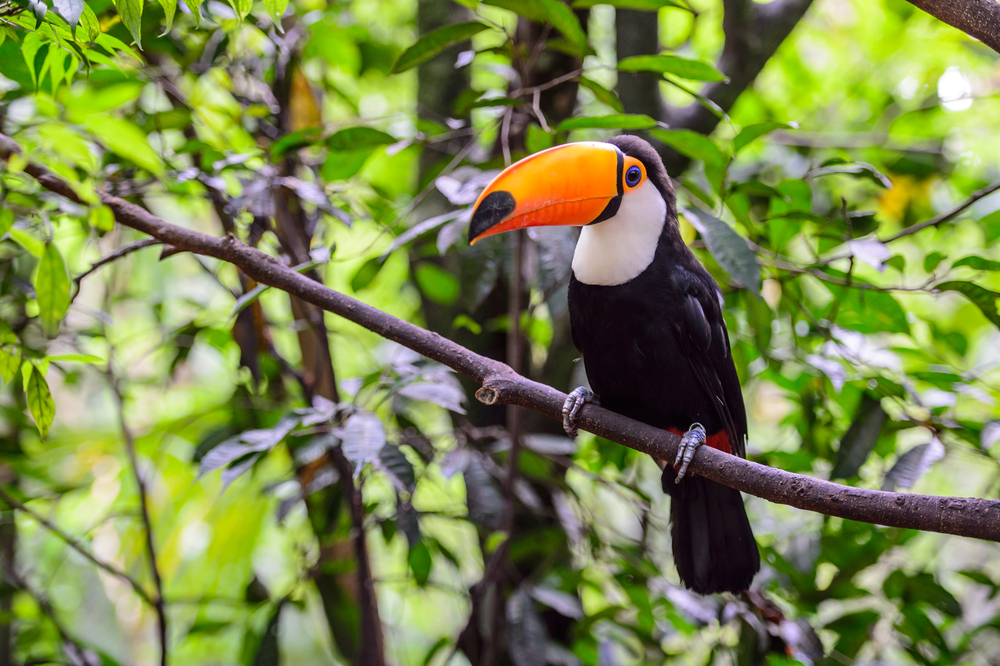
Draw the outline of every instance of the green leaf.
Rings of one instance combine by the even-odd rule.
[[[171,28],[177,7],[177,0],[158,0],[163,9],[164,13],[165,26],[162,35],[166,35]]]
[[[395,143],[396,139],[391,135],[370,127],[359,126],[341,129],[326,140],[326,146],[333,151],[346,151],[367,148],[373,148],[383,145]]]
[[[672,0],[575,0],[572,4],[573,9],[586,9],[600,4],[609,5],[617,8],[638,10],[653,11],[669,6],[685,9],[689,8]]]
[[[750,290],[755,296],[759,296],[762,281],[760,267],[757,262],[756,254],[750,248],[744,238],[725,222],[696,208],[681,209],[687,219],[700,233],[713,257],[736,283]]]
[[[0,239],[12,228],[14,220],[13,212],[9,209],[3,208],[5,209],[0,209]]]
[[[83,120],[85,127],[111,151],[156,175],[162,175],[164,171],[164,165],[159,156],[150,146],[145,135],[139,127],[129,121],[106,114],[95,114],[86,116]]]
[[[65,19],[72,30],[77,26],[85,4],[83,0],[53,0],[53,7],[57,13]]]
[[[961,281],[948,281],[934,286],[939,291],[955,291],[962,294],[979,308],[987,319],[1000,329],[1000,311],[997,306],[997,301],[1000,297],[1000,293],[992,291],[973,283]]]
[[[828,282],[823,283],[834,296],[834,302],[829,308],[830,313],[836,307],[836,325],[863,333],[909,333],[910,329],[905,312],[894,297],[888,292],[864,288],[864,284],[856,279],[854,286],[849,287]]]
[[[980,219],[979,223],[986,237],[987,243],[991,243],[1000,237],[1000,210],[996,210]]]
[[[582,129],[615,129],[638,130],[647,129],[658,126],[656,120],[644,114],[610,114],[603,116],[587,116],[570,118],[561,122],[557,129],[563,131]]]
[[[21,47],[22,54],[34,86],[38,87],[38,79],[35,66],[35,62],[36,56],[42,45],[40,34],[36,32],[31,32],[24,37]]]
[[[34,283],[39,310],[39,316],[44,330],[49,337],[55,337],[58,333],[59,325],[65,315],[70,303],[70,283],[63,260],[57,248],[53,243],[48,243],[37,267]]]
[[[525,135],[525,148],[530,153],[534,153],[552,147],[554,140],[553,135],[534,123],[528,125]]]
[[[281,19],[287,9],[290,0],[263,0],[263,6],[267,14],[278,28],[281,29]]]
[[[115,221],[114,213],[107,205],[102,205],[95,208],[91,209],[88,215],[88,224],[93,228],[101,232],[109,232],[113,230]]]
[[[353,292],[357,292],[368,287],[381,270],[385,262],[378,257],[367,260],[358,270],[352,278],[350,284]]]
[[[272,160],[276,162],[282,160],[289,151],[316,144],[322,139],[323,131],[322,127],[308,127],[284,135],[277,141],[271,147]]]
[[[546,23],[548,16],[544,6],[536,0],[482,0],[483,4],[497,7],[509,10],[531,21],[538,23]]]
[[[17,345],[19,340],[16,335],[10,332],[0,333],[0,377],[6,383],[10,383],[14,378],[21,364],[20,350]]]
[[[399,73],[412,68],[440,53],[452,45],[467,40],[482,31],[489,29],[488,25],[478,22],[463,23],[445,26],[423,36],[413,45],[404,51],[400,56],[392,69],[392,73]]]
[[[880,401],[865,393],[862,397],[856,416],[841,440],[830,479],[846,479],[855,476],[874,448],[887,417]]]
[[[618,69],[622,71],[633,72],[645,71],[658,73],[662,75],[671,74],[685,79],[692,80],[714,82],[727,80],[723,74],[707,63],[671,55],[641,55],[626,58],[618,62]]]
[[[956,268],[966,266],[976,270],[989,271],[1000,271],[1000,261],[990,259],[978,256],[972,255],[960,259],[952,264],[952,268]]]
[[[591,91],[600,102],[610,107],[619,113],[624,113],[623,105],[615,93],[588,78],[582,76],[579,80],[579,84],[583,87]]]
[[[419,263],[416,268],[414,274],[417,283],[422,293],[434,302],[446,305],[453,304],[460,294],[460,286],[457,278],[440,266],[430,263]]]
[[[282,599],[276,606],[260,638],[260,642],[253,659],[253,666],[279,666],[281,660],[279,642],[280,616],[286,600]]]
[[[428,581],[432,565],[432,556],[425,542],[421,539],[414,544],[409,550],[408,555],[408,563],[418,586],[424,586]]]
[[[742,129],[738,135],[733,139],[733,147],[734,153],[737,153],[754,140],[771,132],[780,129],[789,129],[793,126],[787,123],[775,122],[767,122],[748,126]]]
[[[252,8],[252,0],[228,0],[229,4],[232,6],[241,22],[249,13]]]
[[[655,138],[670,146],[682,154],[694,160],[720,168],[724,166],[724,158],[722,153],[711,139],[699,133],[689,130],[669,130],[655,129],[650,132]]]
[[[45,243],[31,235],[27,230],[17,227],[11,227],[8,231],[9,236],[31,254],[39,258],[43,256],[45,249]]]
[[[566,4],[560,0],[537,0],[545,12],[549,23],[561,33],[575,48],[581,56],[585,53],[587,46],[587,36],[573,10]]]
[[[80,18],[80,22],[76,29],[76,39],[83,43],[92,43],[101,33],[100,23],[91,7],[85,4]],[[82,30],[86,38],[81,38],[80,31]]]
[[[36,424],[42,439],[47,437],[54,417],[55,407],[48,384],[41,370],[29,363],[25,364],[28,368],[29,375],[25,385],[25,395],[29,410]]]
[[[144,0],[113,0],[122,22],[132,35],[137,46],[141,49],[141,21],[143,10]]]

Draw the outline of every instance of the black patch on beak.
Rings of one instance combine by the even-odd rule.
[[[490,228],[508,217],[516,209],[516,202],[510,191],[498,190],[487,195],[473,213],[469,227],[468,238],[470,243]]]
[[[598,223],[614,217],[618,212],[624,192],[622,180],[624,167],[624,155],[622,151],[616,147],[617,151],[617,167],[616,178],[618,194],[609,201],[605,208],[598,217],[587,225]]]

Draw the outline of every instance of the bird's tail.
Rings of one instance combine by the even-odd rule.
[[[727,591],[737,593],[747,590],[760,567],[760,557],[740,492],[699,476],[687,476],[678,485],[674,480],[677,472],[668,464],[663,471],[662,483],[664,491],[671,495],[671,512],[673,555],[680,578],[687,587],[700,594],[709,594]]]

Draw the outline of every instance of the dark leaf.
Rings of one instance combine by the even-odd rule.
[[[502,495],[494,480],[478,457],[473,456],[467,459],[464,475],[466,488],[469,520],[476,524],[491,529],[499,528],[502,518],[504,503]]]
[[[935,436],[930,442],[915,446],[900,457],[887,474],[882,485],[882,490],[892,491],[898,488],[911,488],[916,481],[935,463],[943,457],[945,452],[943,446]]]
[[[747,244],[746,240],[725,222],[696,208],[681,209],[686,218],[700,233],[714,258],[736,283],[748,289],[756,296],[760,296],[761,274],[756,255]]]
[[[357,292],[362,290],[368,287],[381,270],[385,262],[380,258],[376,257],[368,260],[360,267],[352,278],[350,284],[352,291]]]
[[[963,295],[978,307],[986,318],[996,326],[1000,328],[1000,312],[997,305],[1000,294],[973,283],[961,281],[950,281],[935,285],[936,289],[943,291],[955,291]]]
[[[266,626],[263,634],[261,637],[259,647],[253,661],[253,666],[279,666],[280,662],[279,635],[280,617],[284,605],[283,601],[278,603]]]
[[[409,548],[408,555],[408,563],[411,570],[418,585],[422,587],[428,582],[432,566],[432,556],[428,547],[424,540],[419,540]]]
[[[991,271],[1000,271],[1000,261],[990,259],[978,256],[972,255],[959,259],[952,264],[952,268],[956,268],[966,266],[976,270]]]
[[[397,487],[411,493],[415,490],[416,482],[414,469],[412,465],[398,446],[387,443],[382,448],[378,456],[379,467],[388,475]]]
[[[489,29],[488,25],[478,22],[470,22],[445,26],[423,36],[413,45],[404,51],[397,60],[391,73],[399,73],[412,68],[440,53],[452,45],[467,40],[482,31]]]
[[[547,665],[546,652],[548,637],[545,625],[539,615],[529,594],[524,589],[518,589],[507,601],[506,607],[507,629],[507,638],[510,654],[515,666],[543,666]]]
[[[845,479],[855,476],[874,448],[887,417],[879,400],[865,393],[862,397],[856,416],[840,443],[830,479],[841,478]]]

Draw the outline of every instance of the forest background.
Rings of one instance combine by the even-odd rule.
[[[565,298],[574,231],[548,228],[465,246],[465,230],[476,193],[505,163],[557,143],[635,131],[655,141],[679,192],[684,237],[724,288],[727,323],[750,417],[749,459],[780,469],[867,488],[996,499],[1000,490],[1000,252],[1000,3],[833,0],[575,0],[492,0],[216,1],[3,0],[0,4],[0,121],[4,167],[0,184],[0,664],[516,664],[994,664],[1000,651],[1000,562],[996,543],[861,523],[746,499],[765,565],[748,596],[698,597],[680,587],[670,557],[667,501],[650,458],[586,432],[571,442],[554,419],[473,399],[477,385],[381,336],[255,279],[230,264],[136,232],[112,199],[122,197],[170,223],[259,249],[312,280],[442,335],[563,392],[585,381],[569,332]]]

